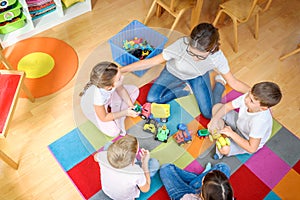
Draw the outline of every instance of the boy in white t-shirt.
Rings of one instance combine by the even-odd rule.
[[[139,197],[140,191],[145,192],[149,191],[151,181],[150,177],[154,176],[158,170],[160,165],[158,161],[154,158],[150,158],[150,154],[148,150],[142,149],[140,154],[141,158],[141,166],[136,163],[136,156],[139,150],[139,146],[136,137],[129,135],[127,135],[116,141],[109,146],[107,151],[98,152],[94,156],[95,161],[99,162],[100,169],[102,190],[106,195],[115,200],[132,200]]]
[[[216,131],[216,130],[230,138],[231,144],[228,146],[224,146],[220,149],[216,148],[216,154],[214,155],[214,159],[219,159],[224,156],[229,156],[246,153],[253,154],[262,147],[270,137],[272,130],[272,125],[273,121],[271,112],[269,108],[279,103],[282,97],[282,94],[278,85],[271,82],[261,82],[254,85],[249,92],[225,104],[216,104],[213,108],[213,117],[208,125],[210,131]],[[233,110],[235,109],[239,109],[238,113]]]

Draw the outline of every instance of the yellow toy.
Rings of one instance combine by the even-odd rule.
[[[151,106],[151,112],[154,118],[160,118],[160,119],[162,123],[166,123],[168,120],[169,115],[170,117],[170,104],[162,104],[152,103]]]
[[[218,129],[214,129],[210,135],[209,134],[209,138],[211,141],[216,140],[216,145],[219,150],[224,146],[228,146],[230,145],[230,141],[229,138],[228,138],[220,133]]]

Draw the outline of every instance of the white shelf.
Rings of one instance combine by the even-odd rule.
[[[17,42],[30,37],[41,32],[51,28],[55,26],[85,13],[91,11],[91,0],[86,0],[83,2],[79,2],[73,5],[68,8],[63,8],[62,3],[58,0],[56,3],[56,10],[41,17],[34,20],[31,19],[25,0],[19,0],[23,6],[23,13],[26,17],[26,25],[23,27],[17,30],[7,34],[0,34],[0,41],[3,48],[12,45]]]

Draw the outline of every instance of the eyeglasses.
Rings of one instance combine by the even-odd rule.
[[[187,45],[186,52],[191,56],[195,57],[200,60],[204,60],[210,55],[213,50],[214,52],[215,47],[212,51],[211,50],[207,56],[203,56],[195,54],[189,50],[189,46],[191,45]]]

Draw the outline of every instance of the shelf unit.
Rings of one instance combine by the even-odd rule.
[[[26,25],[23,27],[7,34],[0,34],[0,41],[3,48],[12,45],[17,42],[30,37],[41,32],[51,28],[55,26],[85,13],[91,11],[92,7],[91,4],[91,0],[86,0],[83,2],[78,2],[71,6],[67,8],[65,8],[60,0],[54,0],[56,7],[54,11],[47,14],[37,19],[32,20],[25,0],[18,0],[22,5],[22,11],[26,18]]]

